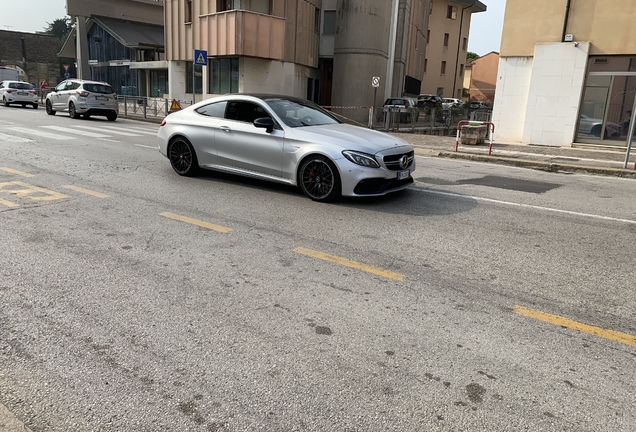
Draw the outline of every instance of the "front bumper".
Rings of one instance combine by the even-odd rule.
[[[404,189],[413,183],[412,174],[416,168],[415,158],[408,168],[411,175],[405,179],[397,180],[398,171],[389,170],[384,167],[378,168],[368,168],[357,165],[346,159],[339,159],[337,162],[341,177],[342,189],[342,196],[381,196],[386,194]]]

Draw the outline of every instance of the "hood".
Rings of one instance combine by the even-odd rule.
[[[312,126],[292,128],[293,139],[308,142],[329,144],[340,147],[343,150],[355,150],[371,154],[375,154],[384,150],[391,150],[410,151],[412,148],[408,143],[394,136],[381,132],[361,127],[345,124],[331,124],[327,125]],[[405,146],[409,150],[404,150]]]

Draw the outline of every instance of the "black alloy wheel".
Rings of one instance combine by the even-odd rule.
[[[73,102],[70,102],[69,107],[69,114],[71,118],[76,119],[80,118],[80,116],[76,111],[75,106]]]
[[[169,144],[168,156],[172,167],[177,174],[184,176],[193,176],[198,173],[199,168],[196,154],[190,143],[184,137],[178,137]]]
[[[312,156],[302,163],[300,171],[300,186],[303,192],[310,198],[315,201],[322,202],[330,202],[340,197],[341,193],[341,182],[339,174],[334,164],[328,159],[322,156]]]
[[[45,107],[47,115],[55,115],[56,113],[57,112],[52,109],[52,105],[50,101],[51,100],[46,100]]]

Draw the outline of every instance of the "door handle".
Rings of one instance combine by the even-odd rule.
[[[224,131],[225,132],[230,132],[231,130],[231,128],[227,126],[220,126],[220,130]]]

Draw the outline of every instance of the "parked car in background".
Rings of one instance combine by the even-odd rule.
[[[463,107],[464,103],[462,100],[454,98],[445,98],[443,99],[442,100],[442,107],[445,109],[459,108]]]
[[[472,101],[469,106],[471,110],[472,109],[489,109],[490,107],[488,104],[482,101]]]
[[[193,176],[203,168],[262,180],[297,186],[312,200],[323,202],[332,201],[341,196],[377,196],[404,189],[414,182],[412,175],[416,165],[413,147],[397,137],[374,130],[343,123],[332,114],[310,101],[283,95],[232,94],[209,99],[169,115],[162,122],[158,134],[159,150],[169,161],[174,171],[181,176]]]
[[[417,98],[417,107],[421,108],[426,107],[441,106],[443,102],[442,98],[436,95],[428,94],[420,94]]]
[[[387,112],[397,110],[400,114],[400,122],[417,122],[419,118],[420,111],[415,100],[411,98],[402,97],[400,98],[389,98],[384,102],[383,107],[383,111]]]
[[[585,115],[581,114],[580,116],[579,129],[579,133],[592,135],[596,137],[600,137],[603,123],[603,119],[597,118],[591,118]],[[610,137],[616,137],[621,135],[622,129],[621,125],[609,121],[606,123],[606,127],[603,139]]]
[[[69,79],[61,83],[49,92],[46,97],[46,112],[50,115],[55,115],[57,111],[68,112],[71,118],[77,119],[81,116],[87,119],[94,115],[105,116],[110,121],[114,121],[118,118],[119,106],[117,96],[112,88],[108,83],[75,79]]]
[[[6,108],[12,104],[18,104],[25,108],[28,104],[29,105],[36,109],[38,108],[38,99],[37,90],[29,83],[18,81],[0,81],[0,99]]]

